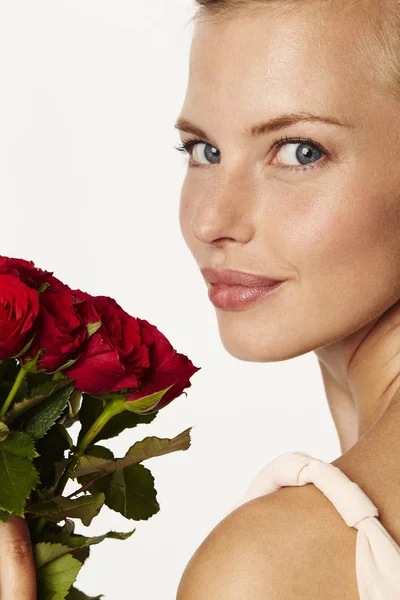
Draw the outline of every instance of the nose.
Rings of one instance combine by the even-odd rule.
[[[203,191],[198,199],[192,216],[191,227],[192,235],[199,241],[204,244],[223,247],[230,242],[246,243],[253,237],[255,228],[252,215],[253,211],[251,197],[254,197],[254,191],[251,191],[248,184],[239,184],[237,180],[214,185],[211,190]]]

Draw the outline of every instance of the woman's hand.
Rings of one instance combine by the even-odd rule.
[[[30,536],[28,526],[26,520],[18,516],[14,516],[6,523],[0,521],[0,600],[37,600],[36,587],[36,574]]]

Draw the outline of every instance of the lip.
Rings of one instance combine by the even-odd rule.
[[[228,269],[203,268],[201,271],[205,279],[212,284],[222,284],[226,286],[240,286],[248,288],[257,288],[274,286],[278,283],[281,283],[286,280],[256,275],[246,272]]]
[[[228,310],[243,310],[252,304],[264,297],[271,294],[276,290],[281,287],[284,281],[275,281],[274,285],[265,285],[257,287],[239,286],[230,286],[222,284],[210,284],[208,291],[208,295],[211,302],[218,308]]]

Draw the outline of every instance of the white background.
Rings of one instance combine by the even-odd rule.
[[[99,534],[110,530],[127,531],[136,527],[136,532],[126,541],[106,540],[91,549],[91,556],[78,575],[76,586],[90,595],[104,594],[104,600],[174,600],[179,580],[189,559],[210,531],[227,515],[260,469],[276,456],[289,450],[303,450],[328,462],[340,455],[339,443],[326,400],[316,356],[311,353],[285,362],[264,364],[239,361],[227,353],[220,340],[214,308],[208,298],[205,283],[181,235],[178,219],[180,190],[186,171],[186,158],[172,147],[181,141],[173,126],[183,103],[187,82],[189,52],[193,25],[188,23],[196,7],[191,0],[154,0],[143,2],[128,0],[0,0],[0,149],[1,241],[0,254],[33,260],[37,266],[53,272],[72,287],[114,297],[128,313],[156,324],[178,351],[188,355],[201,370],[192,377],[192,388],[159,413],[153,423],[128,430],[115,439],[103,443],[122,457],[131,444],[147,436],[172,437],[193,425],[191,448],[144,462],[154,475],[161,511],[147,521],[133,522],[105,507],[88,529],[77,520],[76,532]]]

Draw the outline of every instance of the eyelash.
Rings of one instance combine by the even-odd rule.
[[[319,144],[315,143],[312,139],[299,137],[291,138],[286,136],[272,140],[272,149],[279,149],[287,143],[308,143],[316,147],[324,154],[328,157],[328,152]],[[199,138],[191,138],[180,145],[173,147],[179,151],[190,155],[190,151],[196,144],[201,143],[213,146],[208,142]],[[305,166],[299,166],[291,165],[289,166],[275,165],[279,168],[293,170],[301,170],[303,171],[323,166],[325,161],[320,160],[315,163]],[[189,163],[190,168],[206,166],[202,164]]]

